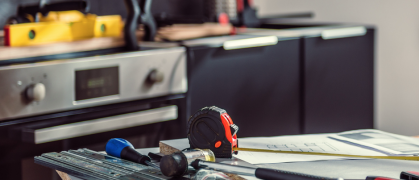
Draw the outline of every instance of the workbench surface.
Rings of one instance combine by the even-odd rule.
[[[368,176],[379,176],[395,178],[399,178],[401,171],[419,171],[419,162],[415,161],[390,160],[374,159],[358,159],[356,160],[335,160],[323,161],[301,162],[286,163],[266,164],[260,164],[259,167],[271,168],[302,173],[313,175],[331,177],[340,177],[346,179],[364,179]],[[239,165],[249,166],[249,164],[245,162],[223,158],[220,158],[216,161],[220,161],[224,163],[233,163]],[[137,149],[137,151],[143,154],[147,154],[150,152],[158,153],[160,148],[153,148]],[[63,180],[78,180],[80,179],[61,172],[59,173]],[[246,177],[246,179],[258,179],[254,177]]]

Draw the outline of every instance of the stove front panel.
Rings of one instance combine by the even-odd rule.
[[[185,51],[183,47],[177,47],[164,49],[141,51],[83,58],[52,61],[28,64],[6,66],[0,67],[0,121],[10,119],[68,110],[77,109],[102,105],[163,96],[167,95],[183,93],[187,92],[186,63]]]

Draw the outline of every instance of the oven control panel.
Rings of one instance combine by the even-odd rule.
[[[115,95],[119,94],[119,66],[113,66],[111,67],[106,67],[90,69],[82,70],[77,70],[75,73],[75,100],[78,101],[91,99],[98,98]]]
[[[174,94],[186,93],[187,89],[186,58],[184,47],[171,47],[173,48],[157,49],[100,56],[63,60],[59,60],[36,63],[5,66],[0,67],[0,121],[4,120],[49,113],[95,106],[156,97]]]

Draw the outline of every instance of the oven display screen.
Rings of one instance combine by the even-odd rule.
[[[75,72],[75,93],[76,91],[75,97],[76,101],[89,99],[119,94],[119,70],[118,66],[114,67],[111,67],[95,69],[81,70]]]

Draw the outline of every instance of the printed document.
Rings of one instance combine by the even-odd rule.
[[[410,155],[419,154],[419,139],[385,132],[379,130],[369,129],[364,130],[358,130],[348,131],[336,134],[332,134],[329,136],[330,138],[356,146],[361,147],[379,152],[389,155]]]

